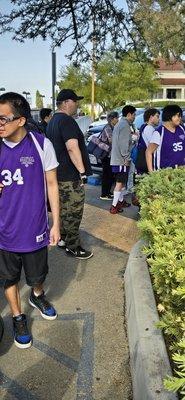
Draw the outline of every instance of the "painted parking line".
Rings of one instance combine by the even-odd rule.
[[[9,378],[0,371],[0,386],[2,389],[6,389],[8,393],[9,394],[13,397],[18,400],[41,400],[41,399],[37,397],[37,396],[21,386],[19,384],[16,380],[13,380]]]
[[[48,357],[52,358],[59,363],[64,365],[68,368],[71,369],[76,372],[78,371],[78,365],[79,363],[73,359],[63,353],[60,352],[36,339],[34,339],[33,342],[33,347],[34,347],[40,351],[48,356]]]
[[[77,381],[76,396],[75,400],[93,400],[92,394],[93,378],[94,354],[94,313],[77,313],[75,314],[68,314],[58,315],[57,322],[64,321],[83,321],[82,342],[80,355],[80,359],[81,360],[77,361],[63,353],[58,351],[52,347],[51,347],[36,339],[33,340],[33,347],[45,354],[52,359],[77,373]],[[1,373],[0,372],[1,388],[6,389],[8,393],[15,397],[15,399],[24,400],[42,400],[35,395],[26,389],[20,386],[16,380],[12,380],[8,377]],[[36,320],[43,321],[43,318],[40,316],[35,316],[34,319]]]

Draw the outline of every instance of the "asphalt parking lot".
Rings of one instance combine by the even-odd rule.
[[[0,399],[7,400],[112,400],[132,400],[132,394],[129,361],[128,345],[125,328],[124,305],[123,273],[125,269],[130,249],[137,239],[138,235],[135,219],[137,219],[137,207],[124,211],[124,215],[110,215],[107,210],[110,206],[97,198],[101,187],[89,187],[87,189],[87,199],[81,231],[83,246],[94,250],[94,257],[86,261],[76,260],[66,255],[64,250],[54,248],[49,251],[49,259],[50,271],[46,284],[47,295],[58,311],[58,318],[54,321],[44,321],[37,311],[31,308],[28,303],[29,289],[25,284],[23,276],[21,282],[21,294],[23,305],[23,311],[27,314],[33,337],[33,346],[26,350],[20,350],[14,346],[12,337],[11,320],[2,289],[0,289],[0,305],[5,325],[5,333],[0,346],[1,365],[0,380]]]

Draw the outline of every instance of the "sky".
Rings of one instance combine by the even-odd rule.
[[[51,103],[52,88],[51,49],[51,44],[49,40],[44,41],[40,39],[33,40],[26,40],[25,43],[20,43],[12,40],[10,34],[0,35],[0,88],[4,88],[8,91],[14,91],[22,94],[23,91],[30,92],[31,96],[31,106],[35,107],[36,90],[46,97],[43,99],[45,108]],[[57,76],[58,77],[62,66],[67,65],[69,62],[65,56],[68,53],[72,43],[66,42],[56,49],[56,54]],[[6,11],[10,9],[10,0],[0,0],[0,7],[2,11]],[[119,3],[123,3],[125,0],[119,0]]]

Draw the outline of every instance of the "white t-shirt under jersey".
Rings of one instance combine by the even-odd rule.
[[[144,129],[142,133],[142,136],[144,141],[146,145],[147,148],[151,140],[153,133],[154,132],[156,128],[152,125],[147,124]]]

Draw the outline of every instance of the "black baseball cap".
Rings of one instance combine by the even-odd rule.
[[[77,96],[77,95],[73,90],[69,89],[62,89],[59,93],[57,97],[57,102],[61,102],[67,100],[69,100],[70,99],[75,101],[80,100],[84,98],[83,96]]]

